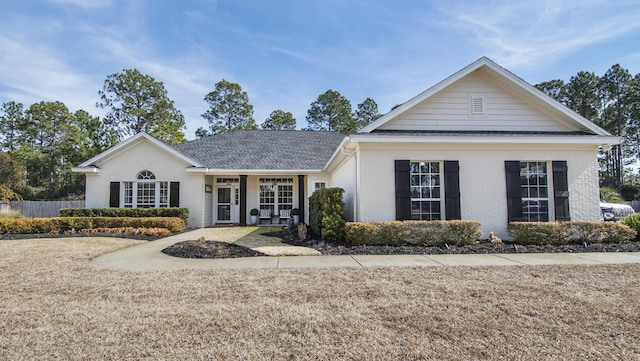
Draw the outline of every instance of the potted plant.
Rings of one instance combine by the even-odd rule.
[[[250,210],[251,222],[253,224],[257,224],[258,215],[259,213],[258,209],[254,209],[256,208]]]
[[[293,210],[292,208],[291,214],[293,217],[293,222],[294,224],[298,224],[299,222],[299,210],[298,208],[294,208]]]

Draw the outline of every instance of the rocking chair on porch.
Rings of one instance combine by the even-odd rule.
[[[291,217],[291,210],[289,209],[283,209],[281,210],[280,211],[280,217],[279,217],[281,222],[284,220],[286,224]]]
[[[267,220],[269,224],[270,222],[271,224],[271,209],[261,209],[259,215],[259,223],[262,223],[263,220]]]

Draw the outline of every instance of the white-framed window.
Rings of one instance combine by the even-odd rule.
[[[547,162],[520,162],[520,179],[522,196],[523,216],[526,221],[537,222],[545,222],[549,221],[549,178]]]
[[[126,208],[132,208],[134,203],[133,200],[133,182],[123,182],[124,195],[123,196],[123,206]]]
[[[293,209],[293,178],[259,178],[259,209],[270,209],[274,215],[278,215],[280,210],[289,209]]]
[[[227,178],[221,177],[223,178],[216,178],[216,183],[219,184],[230,184],[239,183],[239,178]]]
[[[259,187],[259,199],[260,209],[270,209],[273,213],[275,210],[275,186],[270,184],[260,184]]]
[[[410,164],[410,179],[411,201],[411,217],[415,220],[441,220],[443,213],[443,200],[444,193],[442,189],[442,163],[438,161],[412,161]]]
[[[324,189],[326,188],[326,183],[324,182],[315,182],[315,190]]]
[[[279,211],[282,210],[289,210],[293,209],[293,184],[285,184],[283,185],[278,185],[278,207]]]
[[[168,181],[157,181],[154,173],[147,170],[143,170],[137,174],[135,181],[128,181],[122,182],[123,186],[122,197],[122,203],[125,208],[149,208],[168,207],[169,203],[169,195],[170,191]]]

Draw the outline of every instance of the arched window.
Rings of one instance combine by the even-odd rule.
[[[147,208],[168,207],[169,199],[169,191],[168,182],[164,181],[157,181],[154,173],[148,170],[141,170],[136,177],[136,181],[124,182],[123,203],[124,207],[129,208]]]
[[[144,171],[139,172],[137,176],[137,179],[140,180],[155,180],[156,178],[153,172],[146,170],[142,170]]]

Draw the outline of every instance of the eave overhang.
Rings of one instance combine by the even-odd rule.
[[[621,140],[620,137],[612,136],[590,135],[573,136],[553,135],[534,136],[530,135],[512,135],[508,136],[486,135],[431,135],[427,136],[421,135],[378,135],[370,133],[368,134],[355,134],[348,137],[351,142],[364,143],[468,143],[487,144],[491,143],[498,144],[589,144],[603,146],[620,144]]]
[[[190,167],[186,168],[186,172],[190,174],[219,175],[290,175],[295,175],[316,174],[325,172],[321,169],[221,169],[201,167]]]

